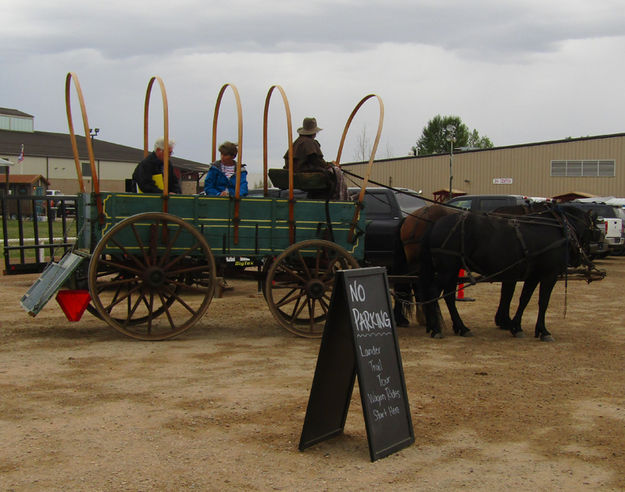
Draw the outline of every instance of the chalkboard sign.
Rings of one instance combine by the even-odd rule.
[[[410,445],[414,442],[414,435],[389,293],[386,271],[383,267],[338,271],[322,340],[299,447],[302,450],[343,432],[355,379],[357,374],[369,445],[371,460],[379,459]]]

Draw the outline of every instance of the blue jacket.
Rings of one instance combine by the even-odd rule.
[[[235,196],[236,178],[236,172],[228,179],[222,170],[222,165],[221,161],[215,161],[210,167],[205,179],[204,190],[207,196],[218,196],[222,192],[227,189],[230,196]],[[240,196],[245,196],[248,194],[247,173],[245,169],[245,165],[242,165],[241,171],[240,188]]]

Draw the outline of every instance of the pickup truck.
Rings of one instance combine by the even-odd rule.
[[[595,224],[605,233],[605,242],[608,247],[608,251],[603,255],[596,256],[604,256],[608,254],[614,254],[619,255],[625,253],[625,233],[623,219],[619,215],[615,207],[604,203],[581,201],[575,200],[569,203],[584,210],[591,211],[596,215]]]
[[[398,231],[402,221],[407,215],[426,205],[425,201],[419,197],[417,192],[406,188],[392,189],[380,187],[366,188],[363,205],[366,219],[365,242],[365,262],[370,265],[379,266],[384,266],[391,271],[398,250],[401,246]],[[353,199],[357,199],[360,188],[350,188],[349,192]]]

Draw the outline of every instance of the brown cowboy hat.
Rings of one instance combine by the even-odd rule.
[[[297,130],[297,133],[301,135],[313,135],[317,133],[323,129],[317,127],[317,123],[315,118],[304,118],[303,122],[303,126]]]

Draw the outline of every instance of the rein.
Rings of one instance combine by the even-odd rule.
[[[517,236],[521,244],[525,256],[498,272],[487,276],[480,275],[476,278],[466,264],[464,252],[464,241],[461,242],[462,254],[456,252],[439,248],[431,250],[446,254],[460,256],[471,285],[481,282],[487,282],[518,265],[561,245],[566,242],[566,263],[568,267],[569,257],[569,242],[573,242],[577,252],[581,255],[582,263],[588,267],[584,272],[588,282],[593,281],[592,272],[598,273],[599,278],[603,278],[604,273],[597,269],[582,247],[575,231],[571,226],[566,213],[560,206],[556,205],[555,207],[533,213],[522,215],[508,214],[496,212],[486,212],[480,213],[483,215],[509,219],[515,228]],[[540,250],[531,254],[528,250],[519,227],[520,224],[537,224],[560,228],[564,233],[564,237]],[[427,202],[448,208],[463,213],[462,228],[464,239],[464,222],[469,213],[475,213],[462,208],[435,201],[415,193],[409,192],[369,179],[368,182],[375,185],[404,195],[415,196]],[[405,215],[433,225],[436,221],[420,216],[415,213],[402,211]],[[404,245],[424,242],[423,238],[401,241]],[[343,173],[352,177],[363,180],[361,176],[342,168]],[[568,269],[565,269],[565,296],[568,286]],[[457,223],[444,242],[446,242],[459,223]],[[437,299],[425,302],[431,302],[446,297],[442,296]]]

